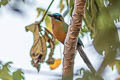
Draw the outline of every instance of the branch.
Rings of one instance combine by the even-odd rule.
[[[70,25],[68,31],[65,41],[64,46],[64,52],[63,67],[63,75],[62,79],[64,80],[68,79],[66,80],[72,80],[73,78],[73,72],[74,62],[74,58],[77,47],[77,39],[79,38],[77,38],[81,27],[83,14],[84,14],[85,0],[75,0],[74,10],[73,11],[72,20]]]
[[[36,23],[41,24],[41,21],[42,23],[49,9],[54,1],[55,0],[52,0],[50,4],[44,14],[42,18],[39,22]]]

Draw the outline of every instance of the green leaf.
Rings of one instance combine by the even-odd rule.
[[[114,66],[115,64],[116,66],[116,67],[119,73],[120,73],[120,60],[115,59],[111,64],[108,65],[112,68],[112,71]]]
[[[45,21],[45,23],[49,30],[52,31],[52,25],[51,27],[50,17],[46,16]]]
[[[116,26],[115,27],[113,16],[111,16],[111,13],[109,8],[104,5],[104,0],[88,0],[88,1],[86,5],[84,19],[85,22],[88,27],[88,30],[92,33],[93,41],[94,46],[98,53],[102,55],[104,51],[105,57],[102,63],[101,68],[101,70],[103,66],[103,68],[106,67],[106,65],[112,63],[114,60],[117,53],[117,49],[119,48],[120,50],[120,46],[119,46],[120,44],[118,36],[118,34]],[[113,10],[112,13],[114,13]],[[116,12],[115,15],[117,15]],[[113,1],[115,0],[111,0]]]
[[[66,3],[68,7],[68,0],[66,0]]]
[[[71,17],[72,15],[72,14],[74,7],[74,0],[70,0],[69,2],[70,8],[70,12],[69,13]]]
[[[96,25],[95,29],[95,33],[94,42],[95,47],[99,53],[103,53],[101,52],[105,51],[105,54],[109,54],[107,53],[111,54],[112,52],[115,53],[117,52],[113,52],[118,48],[119,41],[118,36],[117,29],[115,25],[113,20],[112,19],[108,10],[104,5],[104,7],[102,6],[103,7],[100,6],[101,11],[99,11],[95,24]],[[110,49],[113,50],[115,50],[110,52]],[[99,2],[98,4],[100,4]],[[113,48],[110,48],[111,47]]]
[[[0,67],[0,79],[5,80],[24,80],[23,73],[21,70],[18,70],[12,73],[9,68],[10,68],[10,64],[13,62],[7,62],[7,63],[3,65],[4,64],[0,63],[1,67],[0,65],[1,69]]]
[[[71,8],[70,9],[70,13],[69,13],[72,18],[72,14],[74,7],[73,7]]]
[[[65,6],[63,3],[63,0],[60,0],[60,5],[59,3],[60,10],[60,14],[62,12]]]
[[[95,29],[96,24],[95,26],[96,21],[97,11],[98,11],[96,7],[97,7],[94,0],[88,0],[86,3],[85,12],[84,17],[84,21],[88,28],[88,29],[91,33],[91,37],[94,37]]]
[[[116,64],[117,69],[120,74],[120,59]]]
[[[9,74],[10,72],[9,68],[11,63],[13,62],[9,62],[5,64],[2,66],[2,69],[0,69],[0,78],[3,80],[13,80],[12,77],[13,76]]]
[[[17,71],[13,72],[13,80],[24,80],[24,78],[23,74],[24,74],[19,68]]]
[[[108,7],[107,7],[113,20],[116,20],[120,18],[120,13],[119,15],[120,11],[120,0],[109,0],[109,4]]]
[[[78,78],[75,80],[103,80],[105,79],[101,79],[103,78],[97,75],[94,75],[94,74],[88,71],[83,70],[84,72],[84,74],[82,78]]]
[[[39,8],[36,9],[38,13],[37,16],[38,18],[40,15],[40,14],[45,12],[45,9]]]
[[[73,8],[74,4],[74,0],[70,0],[70,8]]]
[[[89,32],[87,26],[84,24],[81,29],[80,32],[80,33],[83,38],[87,32],[88,33]]]
[[[92,35],[93,39],[94,37],[94,45],[97,51],[98,51],[101,55],[104,50],[106,55],[107,54],[109,53],[110,55],[112,52],[115,53],[115,51],[113,51],[109,52],[110,48],[109,50],[110,46],[111,46],[117,49],[118,47],[119,46],[115,44],[119,44],[118,34],[117,31],[116,27],[114,23],[114,21],[111,16],[109,11],[108,8],[106,8],[104,4],[104,0],[98,0],[96,1],[92,0],[88,0],[86,5],[84,19],[85,22],[88,27],[88,29],[91,31]],[[113,49],[114,48],[110,49],[113,50]]]

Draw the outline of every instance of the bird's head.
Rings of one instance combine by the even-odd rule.
[[[47,15],[51,17],[51,18],[56,20],[57,21],[64,21],[64,19],[61,14],[57,13],[52,13],[54,14],[49,14]]]

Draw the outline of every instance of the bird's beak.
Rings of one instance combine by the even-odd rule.
[[[48,16],[53,17],[53,15],[52,14],[48,14]]]

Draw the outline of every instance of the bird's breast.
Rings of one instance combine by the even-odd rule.
[[[59,24],[60,25],[53,24],[52,27],[53,33],[57,40],[58,40],[64,44],[64,42],[66,35],[65,30],[64,32],[64,27],[63,26]]]

